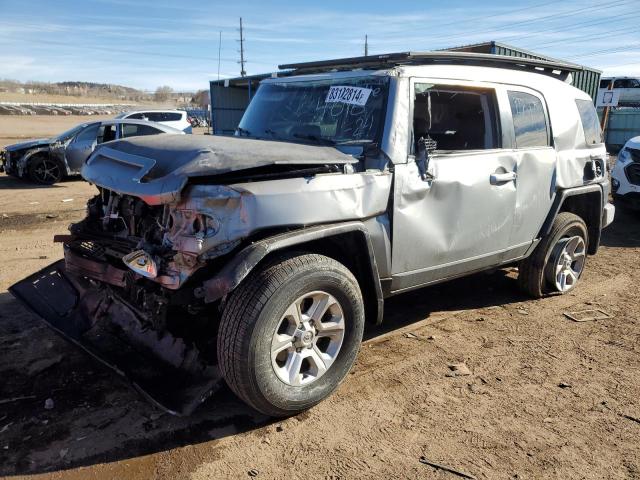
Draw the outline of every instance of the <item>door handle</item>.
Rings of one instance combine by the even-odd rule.
[[[490,181],[491,185],[496,185],[507,182],[511,181],[515,181],[517,177],[517,173],[513,171],[512,172],[500,173],[495,173],[490,175]]]

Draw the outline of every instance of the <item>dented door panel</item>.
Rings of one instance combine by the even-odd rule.
[[[496,172],[505,173],[516,171],[517,156],[511,151],[494,150],[446,155],[437,155],[431,158],[430,169],[434,179],[429,182],[421,179],[414,161],[405,166],[396,165],[395,200],[392,259],[394,279],[393,290],[402,289],[436,280],[468,269],[465,262],[472,262],[475,269],[497,264],[510,245],[511,230],[516,200],[516,185],[514,181],[504,181],[492,186],[490,176]]]

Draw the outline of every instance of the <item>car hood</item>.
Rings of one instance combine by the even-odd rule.
[[[179,199],[179,193],[191,177],[211,176],[270,165],[293,165],[306,166],[332,164],[348,164],[358,162],[355,158],[330,147],[287,142],[262,140],[236,137],[179,135],[157,135],[110,142],[97,149],[83,166],[82,175],[87,181],[120,193],[138,196],[150,204],[166,203]]]
[[[4,149],[7,151],[15,151],[42,146],[50,145],[53,140],[46,138],[43,139],[37,139],[5,146]]]

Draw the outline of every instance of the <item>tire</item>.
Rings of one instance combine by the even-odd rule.
[[[522,291],[535,298],[540,298],[551,293],[557,293],[564,294],[574,289],[584,269],[588,244],[588,231],[585,222],[577,215],[567,212],[560,212],[554,221],[550,232],[540,242],[532,254],[519,264],[518,284]],[[569,278],[565,282],[565,288],[561,288],[558,279],[562,272],[558,273],[557,268],[564,268],[559,266],[563,259],[563,250],[572,246],[571,241],[582,247],[582,255],[579,255],[579,248],[575,250],[576,258],[575,262],[580,262],[578,273],[569,285]],[[579,266],[572,263],[571,268]],[[567,263],[571,260],[567,258]]]
[[[52,160],[46,156],[40,155],[30,160],[29,165],[29,176],[31,180],[37,183],[45,185],[51,185],[60,181],[63,175],[61,167],[56,161]]]
[[[225,380],[234,393],[253,408],[267,415],[277,417],[288,416],[312,407],[330,395],[338,386],[354,364],[361,343],[364,327],[364,309],[362,295],[356,279],[345,266],[327,256],[299,253],[280,256],[249,275],[231,295],[223,312],[217,340],[218,361]],[[294,327],[296,316],[287,313],[310,310],[321,302],[315,299],[325,299],[330,306],[322,320],[311,327],[315,332],[311,347],[300,344],[310,340]],[[283,339],[285,343],[290,335],[295,341],[276,355],[272,353],[277,340]],[[323,374],[315,364],[318,358],[333,358]],[[300,374],[296,375],[296,360],[307,354],[314,355],[300,362]],[[319,325],[332,327],[327,341]],[[299,301],[300,310],[291,308]]]

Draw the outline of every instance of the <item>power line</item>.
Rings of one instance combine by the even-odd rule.
[[[600,50],[586,53],[569,57],[570,58],[581,58],[594,56],[605,55],[615,53],[619,53],[632,50],[639,49],[640,51],[640,43],[625,46],[624,47],[609,49]]]
[[[599,35],[595,35],[591,34],[572,37],[560,40],[557,40],[540,44],[536,44],[536,48],[559,44],[565,44],[587,39],[590,40],[598,40],[609,37],[614,36],[618,36],[620,32],[628,32],[629,28],[625,26],[625,28],[614,30],[610,30],[607,34]]]
[[[552,33],[564,31],[570,28],[587,26],[589,27],[599,25],[604,23],[608,23],[619,18],[632,19],[637,17],[637,15],[617,14],[609,17],[592,20],[570,24],[566,24],[561,26],[538,30],[534,33],[523,35],[514,35],[506,37],[501,37],[501,41],[520,40],[527,38],[537,37],[544,33]]]
[[[511,22],[507,25],[499,26],[485,30],[466,32],[465,36],[478,35],[485,33],[494,33],[494,32],[512,28],[515,26],[528,24],[541,21],[546,19],[553,20],[573,15],[577,13],[583,13],[586,11],[591,11],[591,12],[612,7],[625,5],[630,3],[635,4],[638,0],[616,0],[611,2],[605,3],[598,6],[564,11],[558,14],[547,15],[517,22]],[[438,36],[438,40],[442,40],[447,41],[453,39],[460,39],[459,33],[454,35],[444,36]],[[483,20],[487,20],[486,16]]]

